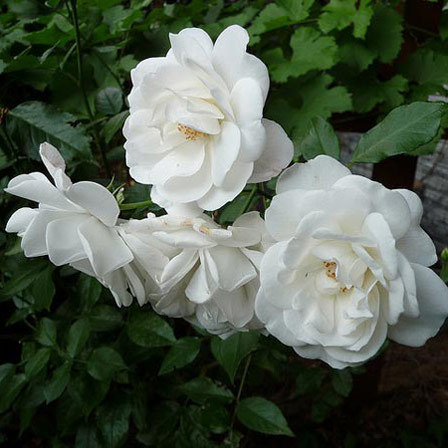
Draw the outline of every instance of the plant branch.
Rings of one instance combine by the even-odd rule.
[[[250,192],[248,197],[241,210],[241,211],[240,215],[244,214],[249,209],[253,199],[257,193],[258,187],[255,183],[251,191]]]
[[[235,405],[233,413],[230,427],[229,432],[229,439],[231,440],[233,432],[234,423],[235,423],[238,405],[240,400],[243,389],[250,364],[252,358],[252,354],[249,354],[246,361],[241,379],[236,398]]]
[[[120,204],[120,210],[131,210],[143,207],[148,207],[152,205],[153,205],[153,203],[150,199],[146,201],[131,203],[126,203]]]
[[[87,112],[91,123],[94,122],[94,116],[91,108],[89,102],[85,87],[83,75],[82,64],[81,39],[77,11],[77,0],[69,0],[71,6],[71,10],[67,2],[67,8],[72,20],[75,30],[76,50],[78,73],[78,80]],[[99,135],[95,126],[93,126],[93,134],[96,146],[98,151],[101,155],[104,167],[109,178],[111,177],[111,170],[107,158],[105,150],[100,141]]]

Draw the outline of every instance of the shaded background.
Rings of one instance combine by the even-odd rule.
[[[389,344],[380,356],[363,367],[336,372],[321,363],[302,360],[271,338],[257,337],[237,357],[235,385],[212,353],[211,345],[220,343],[183,322],[159,319],[147,308],[116,309],[109,293],[95,281],[66,267],[54,269],[46,260],[24,260],[17,238],[0,231],[1,328],[2,362],[0,369],[0,440],[4,447],[95,447],[144,446],[167,447],[269,446],[314,447],[448,447],[448,388],[447,334],[445,330],[420,350]],[[237,23],[247,28],[251,36],[250,51],[267,62],[272,82],[265,114],[281,123],[294,141],[297,159],[302,159],[300,144],[314,116],[327,118],[339,133],[344,161],[358,138],[395,106],[445,93],[448,82],[448,16],[441,1],[353,1],[349,0],[207,1],[92,0],[66,1],[1,0],[0,21],[0,188],[18,173],[43,170],[37,155],[38,144],[46,139],[61,149],[73,180],[89,179],[116,186],[125,185],[125,202],[137,202],[149,199],[149,187],[137,185],[129,178],[124,162],[121,128],[126,116],[126,95],[131,91],[129,72],[142,58],[164,55],[169,47],[168,34],[189,26],[201,26],[215,38],[228,25]],[[443,125],[438,138],[419,152],[420,157],[396,156],[374,166],[360,165],[353,169],[393,187],[408,187],[418,192],[425,205],[424,227],[436,241],[439,253],[446,244],[447,172],[445,145],[438,142],[445,130]],[[237,395],[249,350],[253,356],[242,390],[242,397],[263,396],[279,406],[297,438],[268,435],[249,430],[236,420],[230,432],[235,405],[224,394]],[[159,371],[171,347],[184,338],[192,338],[200,349],[182,368],[160,376]],[[1,194],[1,230],[13,211],[27,202]],[[221,210],[217,218],[224,224],[232,221],[249,195],[247,190],[234,203]],[[101,371],[93,370],[96,350],[107,347],[108,357],[100,360]],[[199,393],[190,387],[197,378],[209,380]],[[264,200],[258,195],[250,206],[263,212]],[[124,213],[124,217],[143,217],[148,208]],[[275,182],[264,185],[267,203]]]

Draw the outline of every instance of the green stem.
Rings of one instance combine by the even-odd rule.
[[[75,28],[76,50],[78,74],[78,79],[88,116],[92,123],[94,120],[94,116],[90,106],[87,94],[85,88],[82,66],[81,39],[77,11],[77,0],[70,0],[71,10],[70,9],[67,2],[67,8],[72,19],[73,24]],[[93,126],[93,134],[96,146],[98,151],[101,155],[106,173],[109,178],[111,177],[111,170],[107,158],[105,150],[101,144],[97,129]]]
[[[152,205],[153,205],[153,203],[150,199],[146,201],[132,203],[128,203],[120,204],[120,210],[131,210],[143,207],[148,207]]]
[[[250,207],[251,203],[257,192],[258,187],[257,184],[255,184],[250,192],[248,197],[243,207],[242,207],[240,215],[244,214]]]
[[[251,362],[252,354],[249,354],[247,358],[245,366],[243,372],[238,390],[233,414],[229,431],[229,437],[230,441],[232,436],[234,424],[236,419],[237,409],[245,382],[249,367]]]

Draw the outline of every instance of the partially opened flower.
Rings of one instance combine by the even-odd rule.
[[[256,300],[256,313],[268,331],[303,357],[321,359],[336,368],[359,364],[376,354],[387,337],[397,342],[411,346],[420,346],[437,333],[448,314],[448,289],[439,277],[428,267],[436,262],[436,253],[431,238],[421,229],[422,203],[415,193],[407,190],[390,190],[378,183],[363,177],[352,175],[348,169],[330,157],[319,156],[310,162],[294,165],[283,173],[278,181],[277,194],[266,213],[267,229],[277,242],[266,253],[261,264],[261,287]]]
[[[147,232],[164,244],[171,247],[172,253],[168,255],[170,259],[158,276],[153,277],[160,289],[158,293],[150,294],[150,301],[157,312],[173,317],[183,317],[215,334],[227,335],[239,330],[261,327],[254,315],[254,301],[258,286],[258,267],[262,257],[262,234],[264,230],[264,223],[257,212],[244,214],[235,221],[234,225],[223,230],[206,215],[189,218],[167,215],[159,217],[150,217],[137,223],[141,227],[146,226]],[[163,253],[169,254],[163,247]]]
[[[236,197],[243,189],[247,182],[267,181],[290,163],[293,153],[292,143],[278,124],[263,118],[263,109],[269,86],[267,67],[259,60],[245,51],[249,38],[244,28],[234,25],[224,30],[214,44],[204,31],[194,28],[185,29],[178,34],[170,34],[171,48],[166,57],[152,58],[143,61],[131,72],[133,87],[129,96],[130,114],[124,126],[126,157],[131,176],[138,182],[154,185],[152,191],[152,199],[165,208],[173,204],[196,204],[205,210],[214,210]]]
[[[21,208],[12,215],[7,224],[6,231],[17,232],[22,239],[21,244],[26,256],[31,257],[47,255],[56,266],[69,264],[82,271],[95,276],[112,289],[118,291],[126,282],[123,272],[114,275],[119,269],[128,265],[133,259],[132,253],[118,234],[116,227],[119,211],[119,207],[113,195],[104,187],[94,182],[84,181],[73,184],[65,172],[65,163],[58,150],[48,143],[43,143],[40,148],[40,157],[54,181],[53,185],[44,174],[37,172],[17,176],[10,181],[5,191],[14,195],[39,203],[38,208]],[[116,298],[119,303],[129,304],[131,298],[129,294],[120,294],[120,300],[117,293]]]

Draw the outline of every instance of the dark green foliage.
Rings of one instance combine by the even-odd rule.
[[[61,150],[73,181],[94,180],[116,188],[125,185],[124,202],[143,202],[149,200],[149,187],[131,183],[124,162],[122,127],[128,113],[125,99],[130,90],[130,71],[143,58],[164,55],[169,47],[168,34],[190,26],[203,27],[214,39],[226,26],[236,23],[248,28],[251,38],[249,51],[263,59],[270,70],[271,88],[264,114],[278,121],[295,141],[296,156],[308,159],[323,153],[339,158],[339,143],[335,133],[344,124],[355,130],[359,119],[381,123],[360,141],[354,161],[377,161],[394,153],[431,153],[447,124],[445,108],[421,103],[430,95],[444,92],[443,86],[448,84],[448,11],[443,12],[439,34],[422,36],[398,14],[395,1],[345,0],[208,1],[90,0],[4,0],[0,7],[0,290],[3,360],[0,366],[0,442],[1,446],[99,448],[145,446],[161,448],[264,446],[302,446],[306,447],[355,446],[364,429],[353,425],[349,433],[342,424],[331,442],[320,425],[333,420],[349,401],[360,369],[333,371],[325,365],[300,360],[291,350],[274,340],[253,332],[241,333],[224,340],[200,332],[181,320],[169,320],[154,313],[148,305],[120,309],[99,282],[68,267],[56,268],[45,258],[25,259],[18,239],[2,231],[12,212],[27,203],[2,192],[11,178],[20,173],[42,171],[37,146],[46,139]],[[222,225],[232,223],[247,206],[263,210],[275,190],[275,179],[258,189],[249,187],[217,216]],[[386,446],[447,446],[446,421],[431,423],[426,437],[398,428]],[[123,212],[123,218],[142,217],[149,211],[160,213],[160,207],[143,207]],[[416,50],[399,58],[407,38]],[[417,119],[404,128],[412,112]],[[400,136],[378,130],[399,130]],[[80,29],[74,23],[74,4]],[[277,434],[297,437],[274,439]],[[445,258],[443,276],[448,277]]]

